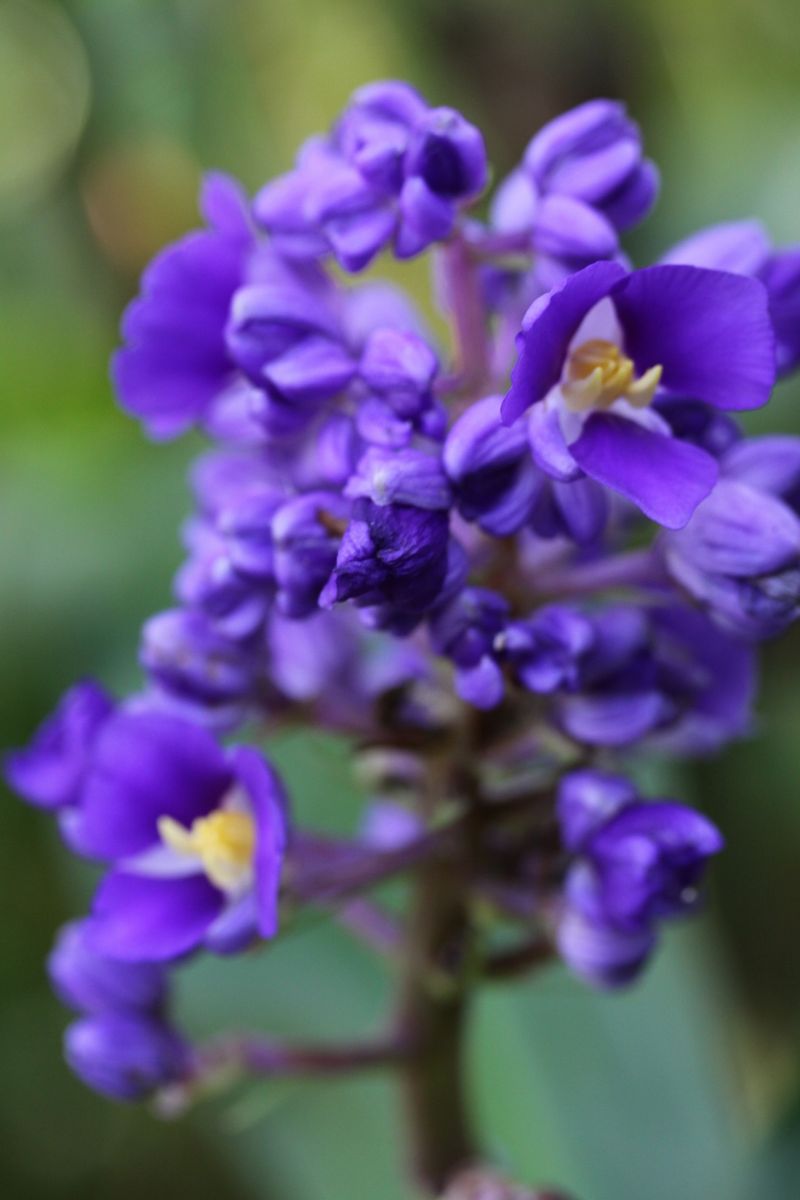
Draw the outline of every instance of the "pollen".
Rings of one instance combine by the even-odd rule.
[[[624,399],[636,407],[646,407],[651,401],[662,377],[662,366],[655,366],[640,376],[636,375],[633,361],[622,353],[618,346],[607,340],[593,339],[581,344],[570,354],[567,365],[566,378],[561,390],[567,405],[572,411],[583,412],[595,409],[608,409],[617,399]]]
[[[177,853],[198,859],[209,881],[225,892],[235,892],[240,890],[250,881],[255,843],[255,829],[252,817],[245,812],[220,809],[205,817],[197,818],[188,829],[167,815],[159,818],[158,827],[162,842]]]

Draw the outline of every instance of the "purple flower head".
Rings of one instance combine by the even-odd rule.
[[[767,291],[770,313],[776,337],[777,368],[781,375],[795,370],[800,362],[800,247],[796,246],[775,252],[763,226],[758,221],[741,221],[716,225],[700,231],[674,247],[661,260],[670,263],[680,263],[728,271],[757,278],[763,283]]]
[[[137,1101],[145,1098],[157,1089],[180,1079],[188,1066],[188,1047],[172,1030],[154,1018],[137,1014],[112,1011],[86,1017],[69,1026],[64,1039],[65,1057],[72,1071],[90,1088],[116,1101]]]
[[[652,161],[643,158],[640,131],[620,103],[597,99],[566,112],[545,125],[528,145],[523,162],[502,184],[493,203],[493,225],[503,232],[528,233],[538,254],[575,268],[597,259],[614,257],[618,250],[618,234],[641,220],[652,206],[658,191],[658,173]]]
[[[435,650],[451,660],[455,668],[455,688],[462,699],[481,709],[493,708],[503,698],[504,686],[502,670],[496,660],[495,649],[496,640],[508,621],[509,605],[503,597],[485,588],[466,587],[431,617],[429,625],[432,644]]]
[[[442,590],[447,571],[448,517],[446,512],[413,507],[402,504],[377,505],[365,498],[355,501],[352,518],[342,540],[334,571],[320,598],[323,608],[352,598],[362,605],[383,605],[397,606],[418,619],[433,605]]]
[[[570,277],[560,288],[535,302],[526,317],[520,339],[520,352],[501,414],[509,424],[531,408],[530,439],[535,460],[544,471],[563,482],[585,475],[622,494],[653,520],[669,528],[681,528],[712,489],[718,474],[717,460],[696,445],[680,440],[651,403],[657,392],[690,397],[716,408],[738,410],[757,407],[767,402],[775,378],[774,341],[763,284],[741,276],[686,266],[659,266],[629,273],[615,263],[597,263]]]
[[[42,725],[26,748],[14,751],[5,756],[4,771],[8,785],[30,803],[46,809],[70,809],[77,805],[96,739],[114,710],[114,701],[97,683],[87,680],[72,687],[62,698],[55,711]]]
[[[85,921],[76,921],[62,927],[48,961],[48,972],[54,989],[65,1004],[77,1010],[91,1013],[112,1012],[156,1012],[162,1008],[166,994],[165,970],[160,964],[141,962],[127,962],[105,956],[92,947]]]
[[[282,786],[272,767],[256,751],[241,746],[225,754],[205,729],[173,716],[156,713],[137,713],[114,718],[106,727],[96,747],[81,806],[80,844],[84,853],[113,864],[96,895],[86,933],[88,948],[102,955],[130,962],[159,962],[179,957],[203,945],[225,952],[240,948],[258,935],[269,938],[276,932],[278,890],[285,837],[286,801]]]
[[[111,368],[120,404],[125,410],[140,418],[151,436],[160,440],[178,435],[203,418],[230,379],[231,366],[226,349],[224,333],[231,299],[242,281],[253,242],[246,215],[246,201],[237,184],[223,175],[210,175],[204,183],[200,204],[211,228],[188,235],[156,257],[142,276],[141,294],[127,309],[121,326],[126,346],[115,354]]]
[[[670,801],[642,802],[628,779],[593,771],[581,771],[565,776],[559,788],[558,813],[564,846],[574,857],[565,881],[565,906],[558,933],[559,952],[576,973],[599,986],[616,986],[629,981],[639,972],[655,944],[658,922],[691,912],[698,903],[698,888],[709,858],[720,851],[724,841],[716,828],[705,817],[691,809]]]

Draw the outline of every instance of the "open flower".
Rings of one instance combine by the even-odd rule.
[[[659,266],[629,273],[617,263],[603,262],[588,266],[530,307],[519,338],[520,353],[503,406],[503,419],[510,424],[530,408],[530,439],[535,460],[546,473],[565,482],[585,475],[626,496],[653,520],[669,528],[681,528],[717,482],[717,461],[706,451],[673,435],[673,428],[650,404],[657,394],[688,396],[718,409],[741,410],[766,404],[775,378],[774,341],[764,286],[752,278],[686,266]]]
[[[253,748],[239,747],[225,753],[204,729],[175,717],[150,713],[123,714],[109,722],[97,744],[81,800],[80,848],[85,854],[114,863],[96,895],[89,925],[89,945],[99,953],[128,961],[163,961],[183,955],[203,944],[220,952],[236,950],[257,936],[272,937],[277,930],[277,897],[286,832],[285,795],[274,769]]]

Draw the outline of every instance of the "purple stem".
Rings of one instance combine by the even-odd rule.
[[[457,232],[442,248],[437,259],[443,305],[452,319],[455,342],[455,376],[463,389],[478,388],[488,380],[490,372],[490,351],[487,316],[475,259],[470,246],[461,232]]]

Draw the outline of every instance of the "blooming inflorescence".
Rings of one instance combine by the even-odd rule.
[[[721,226],[697,234],[645,269],[632,269],[618,236],[644,216],[657,195],[658,176],[621,104],[594,100],[554,120],[532,139],[521,165],[498,187],[485,223],[468,210],[487,188],[488,167],[481,133],[452,108],[432,108],[406,84],[379,83],[358,90],[329,134],[307,142],[290,172],[265,186],[251,203],[232,179],[208,176],[200,200],[207,225],[157,256],[127,312],[112,371],[120,404],[160,440],[199,426],[215,443],[192,471],[196,510],[185,530],[187,557],[175,580],[176,606],[148,620],[141,639],[142,692],[119,703],[90,681],[76,685],[28,747],[9,756],[6,776],[24,798],[55,813],[70,849],[105,866],[89,917],[62,932],[50,964],[57,992],[84,1015],[67,1033],[67,1059],[88,1084],[124,1100],[202,1074],[205,1059],[173,1030],[166,1003],[168,975],[192,954],[231,954],[279,932],[279,909],[337,904],[394,874],[457,867],[461,928],[487,973],[503,966],[495,932],[515,924],[532,963],[557,953],[590,984],[612,987],[635,978],[652,952],[662,923],[697,908],[704,868],[723,840],[705,816],[670,800],[646,800],[620,769],[633,752],[707,753],[748,730],[754,687],[754,643],[787,627],[800,603],[800,441],[791,437],[744,438],[735,414],[766,404],[777,376],[800,362],[800,250],[776,251],[756,223]],[[302,721],[348,738],[373,807],[353,840],[325,838],[299,826],[279,776],[258,748],[219,740]],[[455,352],[443,350],[406,294],[360,273],[383,251],[402,259],[432,252],[439,302],[451,325]],[[281,1055],[239,1051],[241,1065],[278,1069]],[[437,965],[461,979],[467,956],[448,953]]]

